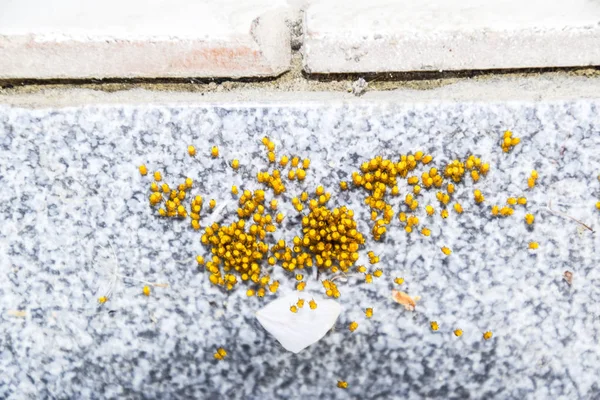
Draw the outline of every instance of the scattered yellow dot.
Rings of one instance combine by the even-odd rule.
[[[304,304],[304,299],[299,299],[296,305],[297,305],[298,308],[303,308]]]
[[[196,149],[193,145],[189,145],[187,149],[188,153],[191,157],[194,157],[196,154]]]
[[[486,331],[483,335],[484,340],[488,340],[492,338],[493,335],[491,331]]]
[[[477,204],[478,203],[482,203],[485,199],[482,193],[479,189],[475,189],[473,193],[474,193],[474,198]]]
[[[211,149],[211,155],[214,159],[215,158],[219,156],[219,150],[217,146],[213,146]]]
[[[142,176],[143,176],[147,175],[148,171],[146,166],[144,165],[140,165],[139,167],[139,171]]]
[[[435,211],[432,205],[428,205],[425,207],[427,215],[432,216],[435,212]]]
[[[533,250],[538,249],[539,245],[539,243],[534,241],[533,242],[529,242],[529,246],[528,247]]]
[[[150,296],[151,290],[149,286],[147,285],[143,287],[143,294],[146,296]]]
[[[463,209],[460,203],[455,203],[454,205],[454,209],[458,214],[462,214],[463,213]]]
[[[599,211],[600,209],[600,202],[599,200],[596,204],[596,207]]]
[[[365,313],[365,314],[367,318],[371,318],[373,315],[373,308],[366,308]]]
[[[453,251],[449,248],[445,246],[441,248],[441,251],[447,256],[451,254],[452,252]]]
[[[352,333],[353,332],[358,328],[358,323],[354,321],[349,324],[349,329]]]
[[[107,302],[108,301],[108,297],[106,296],[102,296],[98,298],[98,303],[103,304]]]
[[[439,324],[435,321],[431,321],[430,324],[431,329],[434,331],[438,331],[439,328]]]
[[[231,189],[231,193],[234,195],[237,195],[239,193],[238,190],[237,186],[233,185]]]
[[[381,269],[378,269],[373,272],[373,275],[378,278],[382,276],[382,272],[383,273]]]
[[[431,232],[431,230],[425,227],[423,227],[421,231],[421,234],[424,236],[430,236]]]
[[[446,219],[448,216],[449,215],[447,210],[445,209],[444,208],[441,212],[441,214],[442,218]]]
[[[279,163],[281,167],[285,167],[288,163],[289,161],[289,157],[285,155],[283,156],[282,156],[279,162]]]
[[[458,337],[462,336],[463,332],[463,330],[461,329],[457,329],[452,333],[456,334],[454,335]]]
[[[349,384],[345,381],[339,381],[338,380],[337,385],[338,388],[347,389],[348,385]]]
[[[212,199],[209,202],[209,207],[210,209],[214,209],[216,205],[216,200]]]
[[[239,161],[238,159],[234,159],[231,164],[231,167],[235,170],[237,170],[239,167]]]
[[[278,289],[279,285],[279,283],[278,281],[274,281],[270,286],[269,284],[269,291],[272,293],[276,293]]]
[[[310,308],[313,310],[317,308],[317,303],[313,300],[315,299],[311,299],[311,301],[309,303]]]
[[[157,182],[162,180],[162,177],[160,172],[159,171],[155,171],[157,172],[154,172],[153,176],[155,181],[157,181]]]
[[[533,223],[535,218],[534,215],[528,213],[527,215],[526,213],[525,220],[528,225],[534,224]]]
[[[227,355],[227,353],[225,349],[221,347],[222,348],[218,348],[216,352],[214,354],[214,358],[218,360],[223,360]]]
[[[296,176],[299,181],[303,181],[305,179],[306,175],[306,171],[303,169],[298,169],[296,173]]]
[[[296,305],[292,305],[290,308],[290,311],[293,313],[297,313],[298,309]]]
[[[248,289],[246,292],[247,297],[251,297],[255,295],[255,291],[252,289]]]

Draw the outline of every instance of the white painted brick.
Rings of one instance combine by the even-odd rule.
[[[285,24],[287,5],[285,0],[217,0],[203,1],[181,0],[121,0],[93,1],[65,0],[0,0],[0,79],[22,78],[47,79],[166,77],[232,77],[275,76],[289,69],[291,54],[288,29]]]
[[[332,73],[490,69],[581,66],[600,65],[600,1],[596,0],[490,0],[373,0],[366,2],[353,2],[337,0],[326,0],[310,3],[305,12],[304,29],[304,69],[312,73]]]

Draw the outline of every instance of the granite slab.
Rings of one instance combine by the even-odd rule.
[[[0,398],[71,398],[410,399],[426,398],[585,399],[600,397],[600,269],[600,212],[594,205],[600,198],[600,98],[593,99],[455,102],[334,101],[113,104],[48,108],[0,105]],[[260,139],[267,135],[277,144],[277,153],[311,158],[306,181],[289,183],[279,205],[288,218],[272,237],[290,240],[300,229],[289,199],[320,184],[332,192],[331,204],[351,206],[367,241],[358,263],[367,263],[367,249],[379,254],[384,276],[367,285],[359,276],[339,280],[342,312],[332,332],[297,355],[287,352],[258,323],[253,313],[279,295],[247,298],[244,285],[229,293],[213,286],[193,258],[209,254],[187,222],[158,218],[148,204],[149,177],[140,176],[138,166],[145,163],[150,171],[161,170],[168,183],[189,176],[195,180],[193,192],[216,199],[223,211],[202,219],[231,222],[237,205],[229,187],[259,188],[254,175],[269,164]],[[396,216],[380,243],[370,237],[370,213],[361,190],[340,191],[338,183],[375,155],[393,158],[419,149],[433,156],[435,166],[473,153],[492,165],[489,174],[476,185],[487,198],[483,206],[473,203],[473,182],[457,185],[457,195],[466,212],[428,218],[422,207],[430,202],[439,210],[434,191],[423,191],[417,214],[432,236],[405,233]],[[170,285],[143,296],[140,282],[119,277],[108,302],[99,306],[96,299],[106,291],[116,267],[121,275]],[[492,218],[489,206],[524,194],[528,206],[517,206],[513,217]],[[393,287],[422,297],[413,313],[391,300]],[[500,139],[507,128],[522,140],[509,154],[501,151]],[[294,278],[276,267],[271,275],[281,282],[280,294],[294,290]],[[535,189],[527,189],[527,179],[534,168],[540,173]],[[322,293],[321,283],[310,277],[307,293]],[[407,190],[405,182],[392,204],[397,212]],[[217,347],[225,347],[229,355],[220,362],[212,357]],[[526,211],[536,215],[532,228],[523,221]],[[220,158],[208,157],[212,145],[220,146]],[[194,143],[199,155],[190,159],[186,147]],[[565,269],[574,273],[571,286],[563,278]],[[237,173],[228,164],[234,158],[241,160]],[[374,307],[373,319],[365,319],[364,308]],[[338,379],[349,382],[346,390],[335,387]],[[454,250],[447,258],[439,249],[444,245]],[[360,325],[354,333],[346,329],[352,320]],[[539,250],[528,250],[529,241],[539,241]],[[398,275],[406,280],[400,288],[392,282]],[[430,321],[438,321],[440,330],[432,332]],[[486,341],[481,336],[488,329],[494,336]],[[465,331],[461,338],[452,333],[457,327]],[[594,233],[565,215],[587,224]]]

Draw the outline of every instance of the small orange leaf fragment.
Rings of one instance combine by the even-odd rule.
[[[401,291],[396,290],[392,290],[392,298],[398,303],[402,304],[405,308],[405,309],[409,311],[413,311],[416,306],[416,302],[421,298],[418,296],[412,297],[406,293]]]

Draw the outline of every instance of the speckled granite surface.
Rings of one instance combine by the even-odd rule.
[[[600,199],[600,100],[575,101],[435,104],[343,103],[95,106],[37,110],[0,106],[0,398],[155,398],[336,399],[353,398],[408,399],[418,398],[587,399],[600,397],[600,240],[598,235],[546,210],[547,203],[598,230],[600,213],[593,205]],[[162,170],[169,183],[191,175],[196,181],[193,191],[226,205],[223,216],[236,208],[228,188],[253,180],[257,170],[267,164],[260,140],[265,134],[276,140],[279,154],[310,156],[312,163],[305,184],[289,184],[282,205],[289,219],[273,236],[291,239],[298,231],[288,199],[320,183],[333,192],[332,203],[351,205],[365,234],[369,232],[368,210],[358,192],[339,192],[337,182],[359,167],[360,162],[379,154],[391,157],[420,149],[433,154],[435,164],[474,153],[491,163],[491,173],[477,185],[488,199],[482,208],[473,204],[471,181],[457,191],[466,213],[445,219],[425,217],[422,206],[417,214],[432,231],[432,237],[404,233],[396,217],[382,243],[367,242],[367,247],[380,255],[384,276],[370,285],[354,280],[340,284],[342,312],[333,332],[297,355],[287,352],[258,325],[253,313],[273,297],[246,299],[243,288],[227,294],[211,286],[204,271],[198,269],[192,257],[206,253],[188,224],[154,217],[147,203],[149,179],[138,175],[138,164]],[[171,285],[144,298],[140,283],[121,279],[110,301],[99,307],[96,300],[107,284],[115,263],[108,243],[115,247],[121,274]],[[404,291],[422,297],[415,312],[408,312],[389,298],[395,275],[405,277]],[[530,203],[507,219],[491,219],[488,206],[525,193]],[[523,141],[509,154],[503,154],[498,143],[504,129],[512,129]],[[526,178],[534,167],[540,175],[536,189],[527,192]],[[283,293],[292,289],[292,279],[276,269]],[[229,350],[227,359],[217,363],[212,354],[219,345]],[[534,229],[527,229],[523,220],[526,210],[536,215]],[[219,145],[222,157],[214,161],[207,156],[210,146]],[[201,156],[189,159],[185,146],[194,142]],[[433,190],[418,200],[438,207]],[[226,162],[238,157],[243,167],[235,174]],[[574,272],[572,287],[562,279],[565,269]],[[531,239],[541,243],[537,252],[526,249]],[[373,319],[364,319],[364,307],[374,307]],[[349,381],[347,391],[336,388],[337,379]],[[354,319],[360,327],[352,334],[345,327]],[[440,330],[434,333],[428,328],[431,320],[439,321]],[[481,337],[485,330],[493,330],[494,338],[485,342]],[[445,258],[439,250],[445,244],[454,254]],[[310,281],[307,290],[321,291],[319,282]],[[465,331],[460,339],[451,333],[458,326]],[[402,198],[391,200],[397,211]]]

